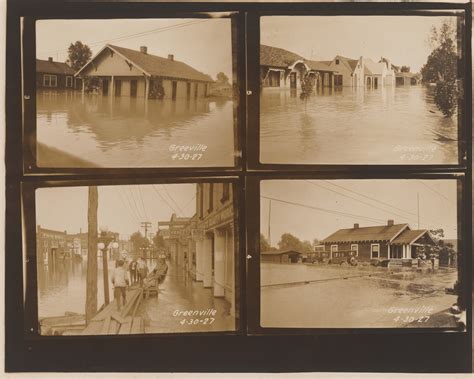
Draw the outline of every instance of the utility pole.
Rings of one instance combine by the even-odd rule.
[[[271,209],[272,201],[270,198],[269,203],[269,207],[268,224],[268,242],[271,248],[271,225]]]
[[[97,263],[97,231],[98,227],[97,224],[98,196],[98,188],[95,186],[90,186],[88,190],[88,255],[87,264],[86,297],[85,313],[86,315],[86,324],[88,324],[95,315],[97,311],[97,270],[98,272]]]
[[[145,221],[146,222],[141,222],[141,228],[144,228],[145,232],[145,238],[147,238],[147,234],[149,227],[150,229],[152,225],[151,222]]]

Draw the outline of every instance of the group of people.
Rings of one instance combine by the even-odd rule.
[[[133,285],[137,283],[142,287],[145,279],[149,272],[147,263],[145,258],[135,259],[135,258],[128,263],[128,271],[126,266],[126,262],[122,259],[116,260],[116,266],[111,275],[111,281],[114,287],[114,298],[117,304],[118,310],[120,310],[122,303],[125,305],[126,301],[126,289],[129,285]]]
[[[149,272],[147,264],[146,259],[142,257],[142,258],[138,259],[138,260],[135,258],[129,262],[128,269],[130,274],[131,282],[132,285],[138,283],[142,288],[144,279],[145,279]]]

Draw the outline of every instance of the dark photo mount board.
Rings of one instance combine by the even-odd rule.
[[[400,166],[366,167],[333,166],[329,167],[251,167],[246,154],[255,143],[255,103],[250,99],[246,102],[244,89],[257,93],[258,84],[244,79],[250,77],[243,62],[249,63],[259,43],[253,20],[260,14],[338,14],[359,15],[413,12],[454,9],[465,11],[465,89],[471,89],[471,3],[193,3],[91,2],[14,0],[8,2],[7,12],[6,97],[7,126],[6,131],[6,235],[5,257],[6,277],[5,306],[6,356],[5,367],[7,372],[334,372],[471,372],[472,310],[471,296],[467,296],[467,328],[465,332],[449,332],[415,331],[394,330],[390,332],[346,330],[342,333],[310,331],[294,334],[279,333],[259,335],[251,333],[251,323],[259,307],[257,290],[258,266],[245,256],[255,249],[246,233],[247,229],[258,227],[258,205],[247,201],[247,194],[258,193],[257,180],[278,176],[288,178],[303,176],[335,178],[413,177],[461,174],[465,176],[464,191],[464,244],[472,240],[472,215],[468,205],[472,202],[472,144],[466,145],[467,163],[459,166],[405,167]],[[242,157],[236,169],[221,168],[197,171],[192,169],[168,170],[153,169],[88,171],[30,174],[24,173],[22,66],[22,18],[136,18],[167,14],[174,16],[193,12],[238,12],[240,22],[246,27],[238,37],[240,65],[237,70],[241,88],[241,110],[246,116],[247,124],[241,121],[238,132]],[[70,185],[75,182],[91,184],[174,181],[190,181],[207,177],[237,178],[241,194],[239,207],[240,233],[240,302],[241,306],[240,329],[237,334],[151,336],[41,337],[33,330],[25,329],[24,295],[31,288],[24,288],[24,236],[22,188],[59,180]],[[466,141],[471,141],[471,91],[465,90],[464,128]],[[468,246],[465,256],[464,290],[472,280],[471,250]]]

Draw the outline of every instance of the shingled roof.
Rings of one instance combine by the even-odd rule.
[[[406,228],[409,230],[408,224],[396,224],[394,225],[387,225],[367,227],[362,227],[346,229],[341,229],[337,231],[320,242],[322,243],[351,242],[374,241],[390,241]]]
[[[147,74],[154,76],[208,82],[213,82],[213,79],[209,76],[197,70],[183,62],[146,53],[113,45],[107,44],[101,51],[108,48],[121,55]],[[80,69],[81,72],[87,64]]]
[[[394,244],[407,244],[412,243],[419,239],[423,236],[426,235],[432,240],[432,239],[427,230],[405,230],[391,242]]]
[[[70,75],[75,75],[75,70],[65,63],[61,62],[56,62],[48,60],[44,60],[36,59],[36,72],[49,74]]]
[[[294,53],[284,49],[265,45],[260,45],[260,66],[267,66],[285,68],[295,62],[299,60],[304,60],[304,58]]]
[[[327,61],[321,61],[305,60],[305,62],[312,70],[319,71],[335,72],[338,70],[329,67],[329,66],[327,63]]]

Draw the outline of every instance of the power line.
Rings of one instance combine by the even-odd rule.
[[[135,200],[135,198],[133,194],[132,188],[128,187],[129,192],[134,205],[134,209],[135,209],[139,217],[139,219],[143,219],[143,218],[139,209]]]
[[[120,200],[122,203],[122,204],[126,210],[128,214],[138,222],[139,221],[136,217],[131,211],[126,204],[118,187],[114,187],[114,188],[119,196]]]
[[[139,197],[141,201],[142,206],[144,211],[145,217],[148,220],[149,219],[147,214],[146,209],[144,205],[143,197],[142,196],[141,189],[140,185],[136,186],[138,187]]]
[[[153,189],[165,203],[174,213],[178,213],[176,211],[168,202],[162,195],[154,186],[153,184],[152,187]]]
[[[371,207],[379,210],[386,213],[390,213],[391,215],[395,215],[411,221],[412,221],[413,223],[414,219],[394,212],[383,209],[377,206],[356,198],[339,192],[322,186],[319,184],[306,180],[308,183],[326,190],[348,198],[354,200]]]
[[[187,202],[183,209],[187,209],[187,208],[196,198],[196,194],[194,194],[191,199]]]
[[[161,188],[163,188],[165,192],[171,200],[172,202],[180,212],[181,215],[185,215],[184,214],[182,210],[177,203],[169,193],[167,190],[165,185],[161,185]]]
[[[320,211],[328,213],[356,219],[363,219],[374,222],[384,222],[387,220],[378,219],[365,216],[358,215],[349,213],[336,211],[318,207],[313,206],[305,204],[288,201],[283,200],[275,198],[263,196],[260,197],[262,198],[272,200],[283,203],[287,204],[306,208]]]
[[[422,184],[434,193],[443,198],[447,201],[451,203],[452,201],[452,199],[450,199],[443,194],[438,191],[434,189],[426,183],[424,181],[418,180],[418,182]]]
[[[405,210],[384,202],[380,200],[376,199],[373,198],[360,193],[349,189],[344,187],[345,186],[338,185],[329,181],[325,180],[325,182],[329,184],[337,187],[349,192],[353,193],[357,195],[368,199],[381,204],[409,214],[416,216],[416,213],[408,211]]]
[[[126,194],[125,187],[120,187],[120,189],[124,191],[123,195],[127,201],[128,204],[130,208],[133,213],[134,217],[137,222],[140,222],[140,218],[137,214],[132,204],[128,195]]]
[[[153,29],[146,31],[136,33],[113,38],[111,39],[107,39],[95,41],[87,45],[90,47],[96,46],[105,43],[118,42],[139,37],[145,36],[151,34],[158,33],[193,25],[208,21],[211,19],[205,19],[203,20],[195,21],[191,21]],[[60,53],[67,52],[69,49],[63,49],[59,50],[40,51],[40,54],[53,53]]]

